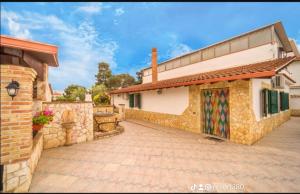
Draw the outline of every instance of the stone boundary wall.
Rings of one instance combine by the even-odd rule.
[[[291,116],[300,117],[300,109],[291,109]]]
[[[251,143],[252,144],[256,142],[262,138],[267,134],[277,127],[279,126],[290,119],[291,114],[291,110],[286,110],[272,115],[272,116],[265,118],[264,118],[257,122],[254,121],[252,125],[251,126],[251,135],[249,136],[252,136]]]
[[[3,179],[4,187],[4,192],[28,192],[34,172],[40,158],[43,148],[43,136],[42,132],[38,132],[36,136],[34,137],[33,142],[33,146],[31,154],[29,159],[24,161],[12,164],[5,165],[4,168],[4,181]]]
[[[99,112],[106,112],[113,113],[114,109],[113,111],[113,106],[111,105],[99,105],[101,106],[97,105],[99,106],[94,106],[93,109],[94,113]]]
[[[42,130],[44,135],[44,149],[62,146],[65,144],[66,138],[66,129],[62,125],[62,116],[65,111],[71,111],[75,116],[74,120],[75,124],[73,128],[72,143],[79,143],[93,140],[93,107],[92,102],[43,102],[43,111],[47,107],[54,112],[54,117],[52,122],[44,126]]]
[[[201,92],[203,89],[224,88],[229,88],[229,93],[230,135],[230,141],[242,144],[251,145],[262,137],[274,128],[278,126],[290,118],[290,111],[281,112],[270,116],[257,122],[253,111],[252,102],[252,80],[239,80],[231,82],[220,82],[212,84],[208,84],[189,86],[189,105],[183,113],[182,115],[175,115],[145,111],[138,109],[125,109],[125,119],[136,119],[151,122],[162,126],[181,129],[197,133],[202,133],[202,105]]]

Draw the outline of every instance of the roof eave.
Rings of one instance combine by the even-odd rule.
[[[56,67],[59,66],[58,61],[58,57],[57,55],[58,51],[58,47],[54,45],[46,44],[38,42],[20,39],[15,38],[3,35],[0,35],[0,45],[3,46],[13,48],[22,49],[24,50],[37,52],[41,53],[45,53],[51,55],[54,62],[47,65],[52,66]]]

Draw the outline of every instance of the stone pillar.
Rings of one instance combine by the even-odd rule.
[[[32,102],[33,82],[36,76],[36,71],[31,68],[14,65],[6,65],[0,64],[1,80],[1,155],[0,159],[1,165],[4,165],[4,191],[14,191],[14,189],[27,180],[26,175],[26,170],[19,172],[25,167],[24,163],[29,159],[32,149]],[[18,93],[13,99],[9,96],[5,87],[12,81],[12,79],[19,82],[20,86]]]

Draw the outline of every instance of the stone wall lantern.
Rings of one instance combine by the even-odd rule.
[[[8,95],[13,98],[12,99],[13,101],[13,99],[18,93],[19,87],[20,89],[20,84],[16,81],[12,80],[6,87]]]

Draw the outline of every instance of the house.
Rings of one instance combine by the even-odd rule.
[[[59,91],[54,91],[52,96],[52,100],[57,100],[57,98],[63,96],[63,92]]]
[[[26,40],[0,35],[0,44],[1,48],[0,52],[1,98],[1,138],[0,169],[1,175],[0,192],[24,192],[28,191],[33,173],[43,148],[43,135],[36,135],[34,139],[32,133],[32,118],[36,111],[42,110],[42,103],[51,101],[51,86],[48,80],[48,66],[55,67],[59,66],[57,57],[58,49],[56,46],[43,43]],[[13,85],[16,92],[10,94],[8,86]]]
[[[297,82],[298,78],[296,73],[290,71],[294,63],[299,63],[297,56],[298,50],[289,39],[281,22],[277,22],[252,31],[165,61],[157,65],[157,48],[152,48],[152,66],[142,70],[143,76],[142,84],[122,88],[111,92],[111,103],[117,107],[125,107],[125,119],[138,119],[155,123],[163,126],[176,128],[226,139],[233,142],[250,145],[257,141],[273,129],[289,119],[291,114],[290,107],[290,87]]]

